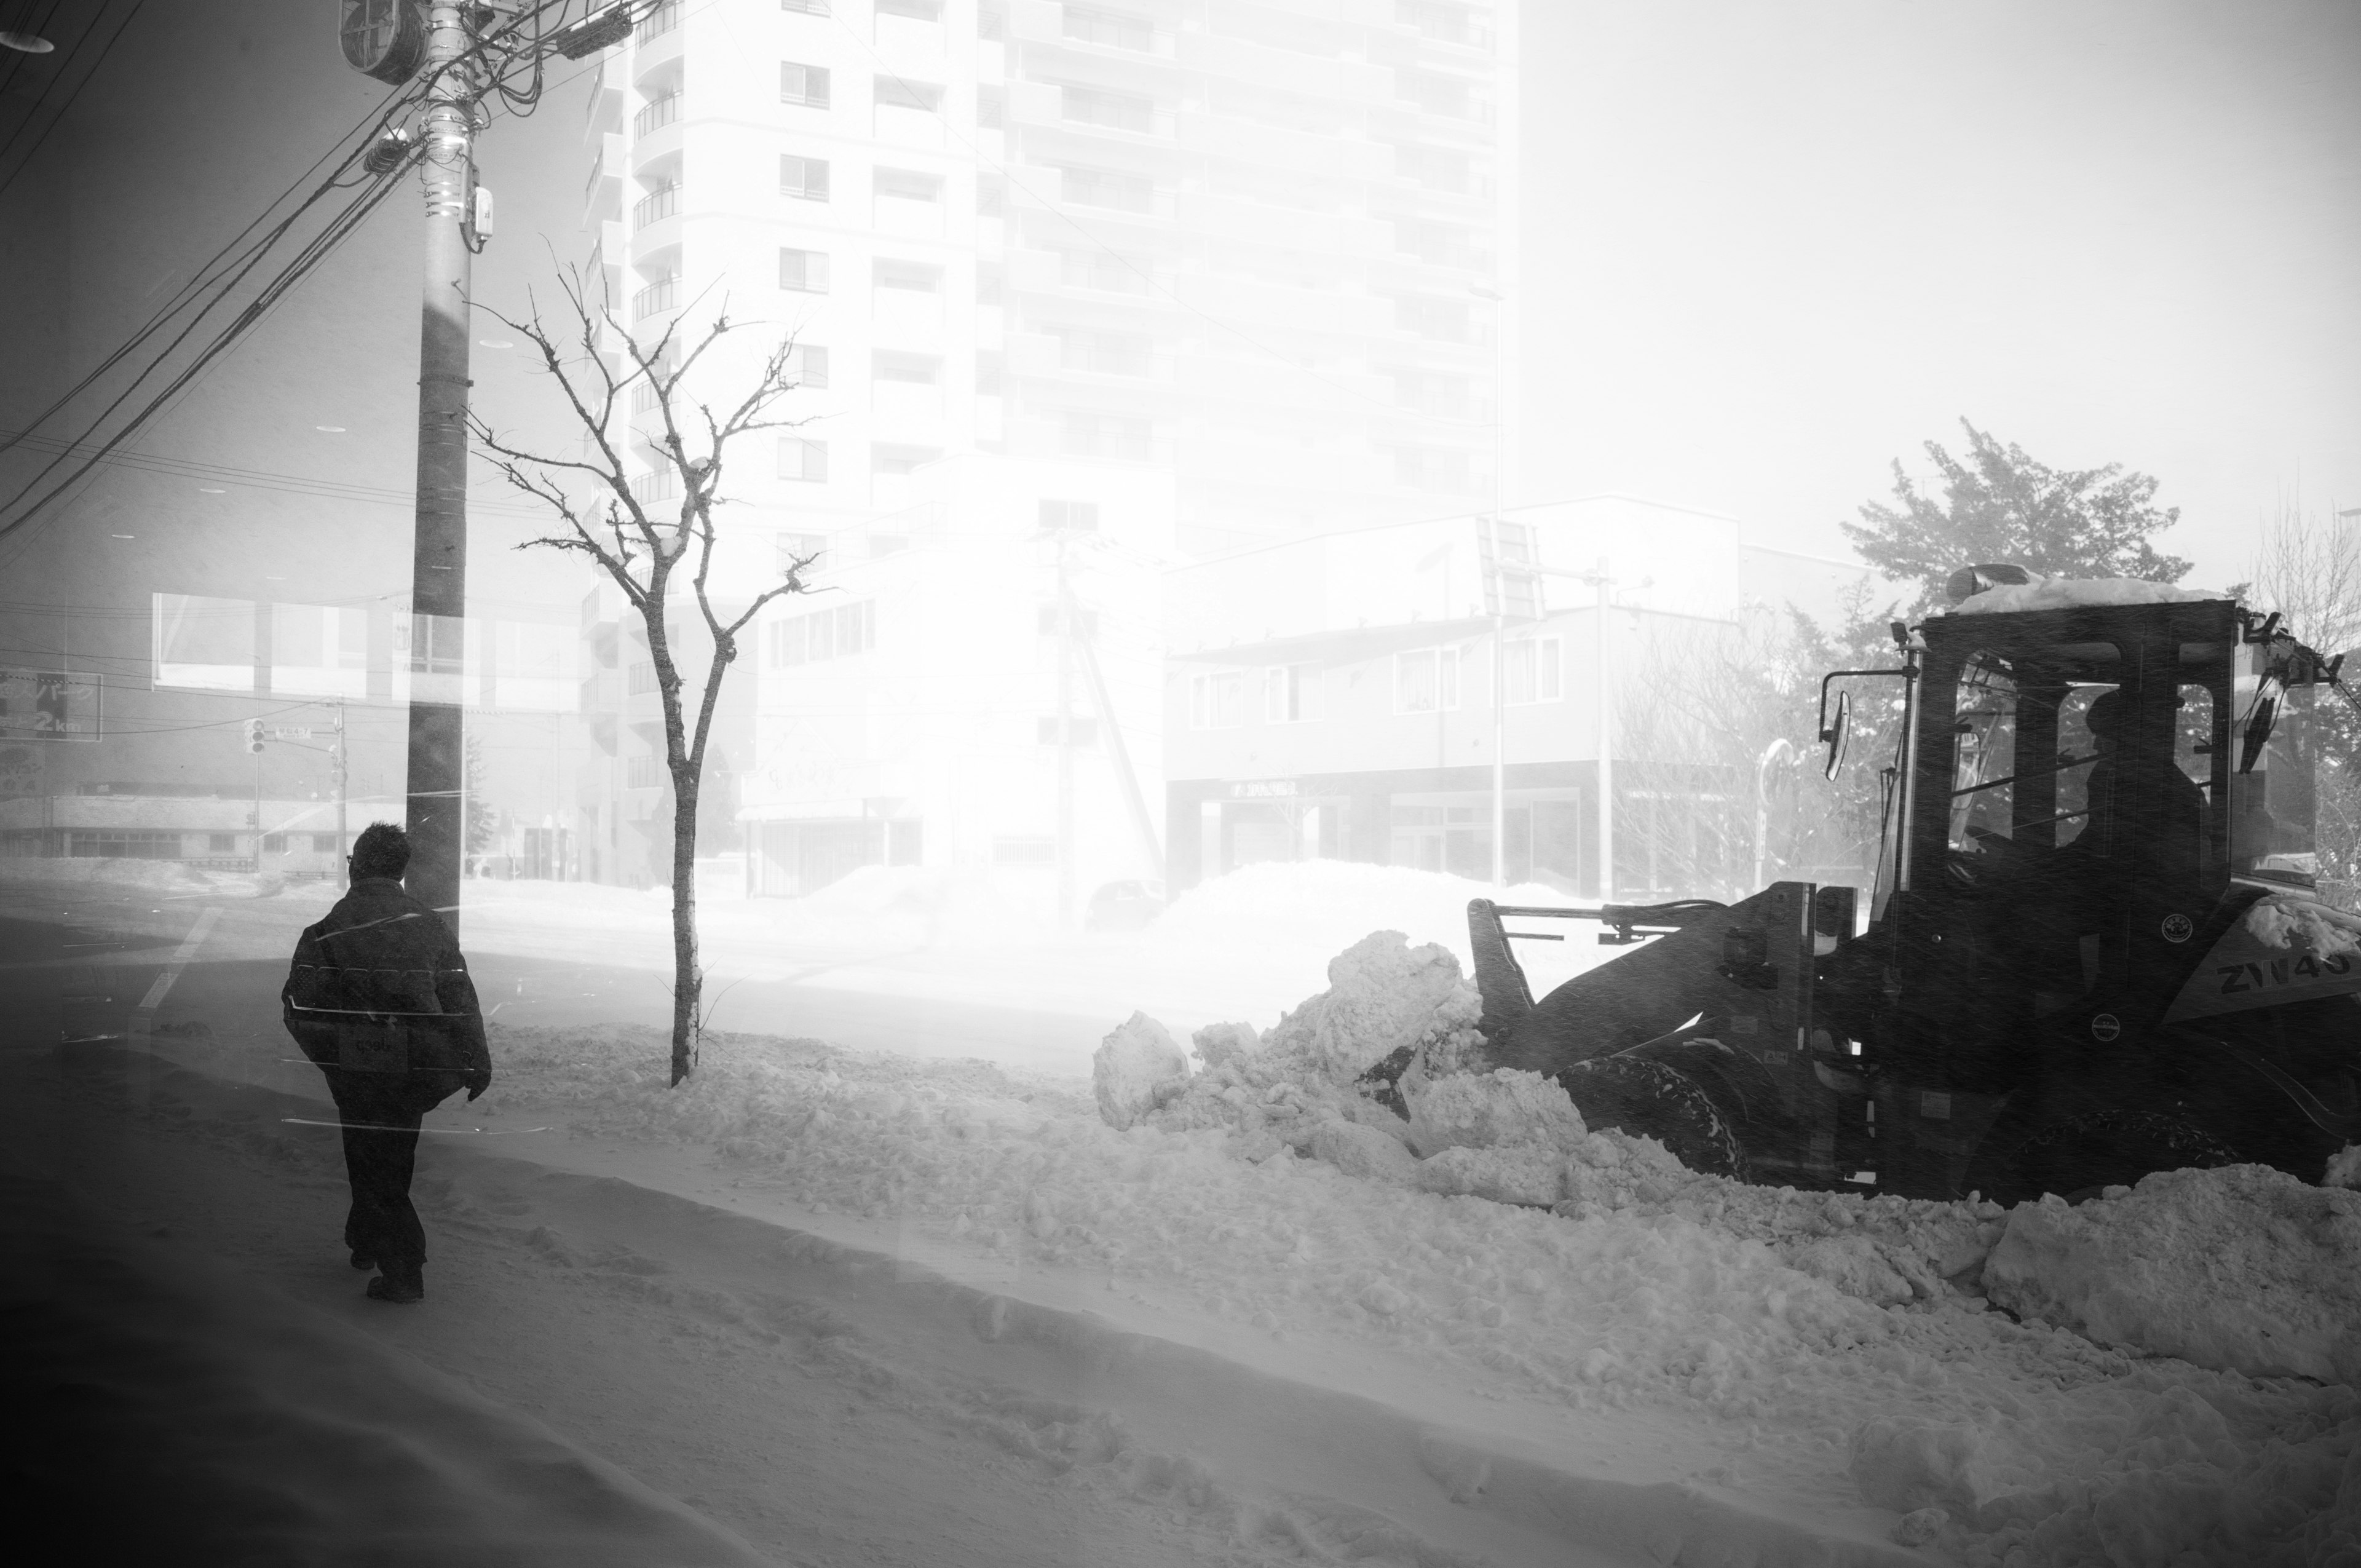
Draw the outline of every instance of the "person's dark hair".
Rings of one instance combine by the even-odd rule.
[[[2110,690],[2100,694],[2092,702],[2085,717],[2086,728],[2093,736],[2114,740],[2119,738],[2117,732],[2121,716],[2121,696],[2119,691]]]
[[[401,878],[411,856],[410,843],[402,828],[381,821],[369,824],[357,835],[349,861],[352,878]]]

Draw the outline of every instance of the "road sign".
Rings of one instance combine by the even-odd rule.
[[[282,740],[305,740],[313,738],[313,729],[309,726],[281,726],[273,728],[272,738]]]
[[[91,674],[0,668],[0,740],[96,741],[101,736],[101,700],[99,677]]]

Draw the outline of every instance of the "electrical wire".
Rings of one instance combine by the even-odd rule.
[[[48,9],[35,21],[31,16],[31,6],[36,0],[27,0],[24,17],[10,30],[31,33],[38,37],[46,37],[49,23],[60,7],[63,0],[50,0]],[[4,96],[15,86],[16,77],[36,56],[11,49],[5,71],[0,71],[0,96]],[[16,134],[12,132],[9,141],[13,144]],[[5,146],[0,146],[0,153],[5,153]]]
[[[196,359],[69,475],[14,519],[0,525],[0,538],[23,526],[89,473],[200,376],[349,236],[399,183],[402,168],[381,176],[326,225],[198,355]],[[530,11],[520,13],[425,77],[408,82],[376,117],[379,134],[410,108],[435,101],[445,81],[454,75],[466,79],[529,19],[533,25],[533,80],[528,88],[511,90],[504,85],[508,62],[491,76],[506,101],[528,113],[541,92],[540,59],[546,51],[541,23],[549,11],[563,15],[570,0],[544,0]],[[245,254],[244,262],[219,285],[189,323],[87,428],[83,438],[71,442],[0,510],[18,505],[137,390],[194,331],[197,323],[253,271],[262,258],[327,192],[346,185],[347,174],[377,135],[346,151],[326,181]],[[476,93],[467,94],[471,127],[474,124]],[[94,377],[85,379],[70,398],[87,387]]]
[[[75,67],[81,63],[82,48],[88,43],[104,14],[105,3],[102,0],[98,14],[93,16],[65,51],[58,55],[53,67],[21,119],[11,129],[5,143],[0,143],[0,158],[13,151],[38,120],[52,92],[70,79]],[[81,88],[78,84],[68,92],[66,103],[50,122],[52,128]],[[15,70],[19,70],[30,56],[17,55],[13,61],[10,80],[13,85]],[[88,76],[86,72],[82,80],[86,82]],[[51,14],[58,8],[52,5]]]

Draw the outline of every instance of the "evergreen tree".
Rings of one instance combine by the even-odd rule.
[[[2136,577],[2171,584],[2190,571],[2191,562],[2158,552],[2150,538],[2177,522],[2178,510],[2151,504],[2159,481],[2115,464],[2084,470],[2059,470],[2039,463],[2014,444],[2004,444],[1962,420],[1969,449],[1959,458],[1932,440],[1924,448],[1939,473],[1939,496],[1930,493],[1894,462],[1893,500],[1865,502],[1859,510],[1861,524],[1840,524],[1861,558],[1890,578],[1919,586],[1911,618],[1944,602],[1944,581],[1959,567],[1978,563],[2015,562],[2048,577]]]

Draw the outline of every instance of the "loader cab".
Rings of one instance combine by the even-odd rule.
[[[2070,1008],[2079,997],[2168,987],[2170,966],[2204,951],[2199,938],[2268,888],[2310,890],[2314,883],[2312,730],[2315,660],[2289,637],[2228,599],[1977,613],[1972,599],[1916,627],[1896,832],[1890,849],[1893,928],[1927,978],[1911,1011],[1983,1005],[2036,1016]]]

